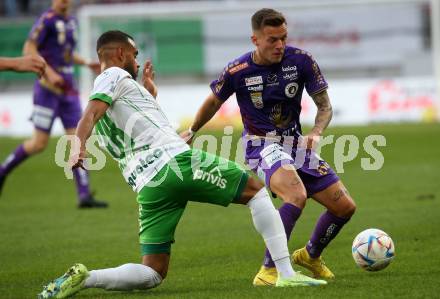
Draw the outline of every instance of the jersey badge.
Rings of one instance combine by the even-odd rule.
[[[288,84],[287,84],[285,88],[285,95],[289,98],[293,98],[296,94],[299,88],[298,84],[296,82],[292,82]]]
[[[250,94],[251,100],[256,109],[262,109],[264,107],[263,100],[262,92],[251,92]]]
[[[245,78],[245,85],[248,86],[260,84],[264,83],[263,82],[262,76],[257,76],[253,77]]]

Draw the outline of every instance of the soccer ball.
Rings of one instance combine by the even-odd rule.
[[[355,261],[358,266],[368,271],[378,271],[387,267],[395,256],[394,245],[390,236],[382,230],[372,228],[363,231],[356,236],[353,242],[352,249],[352,254]]]

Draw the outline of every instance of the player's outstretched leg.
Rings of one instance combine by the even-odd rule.
[[[294,271],[291,264],[288,252],[287,239],[280,216],[273,204],[269,194],[265,187],[259,182],[250,178],[242,195],[240,203],[245,203],[250,208],[254,225],[256,229],[264,239],[266,246],[270,252],[276,268],[276,281],[273,285],[280,287],[311,286],[326,285],[325,281],[314,279],[301,274]]]
[[[278,211],[284,226],[284,230],[288,241],[295,225],[302,212],[302,208],[304,207],[306,198],[306,192],[304,186],[294,168],[286,166],[278,168],[270,177],[270,185],[273,192],[276,192],[277,196],[283,199],[284,203]],[[266,250],[263,264],[253,281],[254,286],[275,286],[277,279],[275,264],[269,250]]]
[[[64,275],[49,283],[38,296],[39,299],[56,298],[66,298],[71,296],[84,289],[91,288],[102,288],[100,289],[119,291],[142,290],[152,288],[158,286],[162,280],[162,276],[150,267],[140,264],[125,264],[115,268],[104,269],[88,271],[84,265],[80,264],[74,264]]]

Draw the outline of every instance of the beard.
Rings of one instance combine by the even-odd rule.
[[[124,68],[132,77],[134,80],[137,80],[138,70],[138,68],[134,68],[133,65],[126,65]]]

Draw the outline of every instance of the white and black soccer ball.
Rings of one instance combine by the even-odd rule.
[[[358,266],[368,271],[378,271],[387,267],[395,256],[395,251],[394,244],[390,236],[382,230],[371,228],[363,231],[356,236],[353,242],[352,249],[352,254],[355,261]]]

